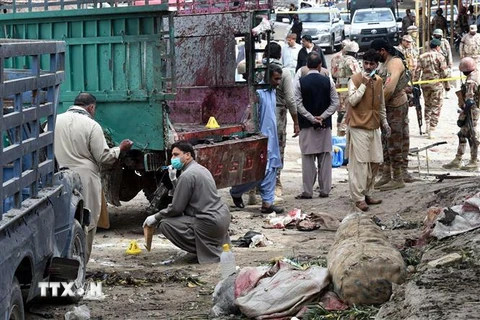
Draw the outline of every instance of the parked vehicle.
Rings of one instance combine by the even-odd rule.
[[[265,16],[268,20],[272,8],[271,0],[257,0],[236,4],[232,1],[196,0],[189,2],[181,0],[175,12],[169,11],[173,1],[153,5],[144,3],[126,7],[134,2],[111,2],[112,8],[88,6],[99,2],[93,0],[63,0],[52,3],[20,2],[16,5],[4,5],[10,12],[0,16],[0,37],[44,39],[61,39],[66,41],[66,80],[61,88],[59,113],[67,110],[80,90],[90,92],[97,97],[96,120],[100,123],[110,144],[117,145],[126,137],[134,141],[134,148],[119,162],[118,166],[105,174],[103,184],[108,202],[115,205],[131,200],[142,190],[152,205],[150,209],[156,211],[169,203],[168,189],[172,187],[165,166],[169,164],[169,148],[174,139],[187,140],[195,145],[198,162],[210,170],[219,188],[262,179],[265,171],[267,139],[255,130],[248,130],[239,122],[249,104],[254,106],[255,90],[258,85],[255,81],[254,71],[255,42],[261,37],[252,35],[251,29],[258,25]],[[236,39],[246,39],[247,69],[250,75],[247,82],[235,82],[237,64],[235,51]],[[221,127],[213,129],[204,128],[211,117],[215,117]],[[30,10],[33,12],[15,12],[15,10]]]
[[[344,22],[341,18],[340,12],[337,8],[331,7],[321,7],[323,8],[303,9],[299,10],[299,17],[302,22],[303,30],[301,35],[308,35],[312,36],[313,42],[319,46],[325,49],[327,53],[332,53],[341,47],[341,42],[345,39]]]
[[[357,9],[378,8],[390,8],[390,9],[394,14],[397,8],[397,1],[393,0],[347,0],[347,8],[350,12],[352,19],[354,14]]]
[[[374,8],[370,9],[360,9],[356,10],[351,22],[350,39],[356,41],[359,45],[361,52],[369,48],[372,41],[376,39],[384,39],[393,45],[397,45],[399,37],[396,21],[392,11],[388,8]]]
[[[65,42],[54,42],[2,39],[0,43],[0,74],[1,99],[3,103],[1,156],[2,169],[0,195],[1,199],[0,208],[0,318],[24,320],[24,305],[40,294],[39,281],[74,281],[72,289],[84,288],[85,280],[86,250],[86,237],[84,227],[89,224],[89,212],[83,206],[83,199],[80,193],[82,186],[78,175],[69,170],[55,170],[55,161],[53,153],[55,116],[57,112],[59,87],[65,76],[63,65],[65,48]],[[14,60],[20,63],[22,68],[10,68]],[[40,124],[46,118],[47,126],[43,130]],[[71,297],[75,301],[81,297]],[[49,67],[42,67],[43,63]]]
[[[341,17],[341,18],[344,22],[344,29],[345,37],[349,37],[350,36],[351,20],[350,12],[346,11],[343,11],[340,13]]]

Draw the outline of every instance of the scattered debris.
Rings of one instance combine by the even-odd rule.
[[[330,311],[319,305],[309,307],[309,308],[303,316],[303,320],[314,320],[347,319],[364,320],[368,320],[373,319],[378,312],[379,308],[372,306],[359,306],[353,305],[350,309],[337,311]]]
[[[73,311],[70,311],[65,314],[65,320],[89,320],[90,318],[90,312],[87,306],[85,305],[81,305],[73,308]]]
[[[451,264],[462,260],[462,256],[460,254],[456,253],[452,253],[438,259],[428,262],[428,266],[433,267],[443,266]]]

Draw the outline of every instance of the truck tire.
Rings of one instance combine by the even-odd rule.
[[[165,208],[171,203],[172,199],[172,198],[169,194],[169,190],[167,186],[163,183],[160,183],[160,184],[153,194],[150,201],[150,205],[147,209],[147,213],[149,214],[153,214]]]
[[[16,277],[14,277],[14,278],[10,294],[9,317],[8,319],[13,320],[24,320],[25,316],[24,311],[24,306],[22,294],[20,287],[20,285]]]
[[[78,292],[77,289],[85,289],[86,265],[86,235],[84,230],[78,220],[74,220],[72,228],[72,238],[69,249],[68,253],[67,258],[75,260],[78,260],[80,264],[78,272],[77,277],[74,281],[75,283],[72,288],[72,292]],[[82,297],[82,295],[78,294],[72,297],[64,297],[64,301],[75,303],[79,301]]]

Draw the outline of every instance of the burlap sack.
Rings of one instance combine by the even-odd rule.
[[[335,241],[327,256],[328,266],[335,292],[348,304],[379,304],[388,300],[392,292],[392,283],[400,284],[405,280],[406,270],[404,262],[399,251],[390,244],[380,228],[367,216],[355,213],[348,216],[342,221],[335,235]]]

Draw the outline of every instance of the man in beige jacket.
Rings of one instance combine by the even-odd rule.
[[[112,164],[118,159],[120,152],[130,150],[134,142],[127,139],[122,141],[119,147],[109,148],[105,139],[101,126],[93,119],[95,114],[96,104],[96,98],[92,95],[88,93],[80,93],[76,98],[73,104],[65,113],[58,115],[56,120],[54,152],[60,167],[67,167],[80,175],[83,187],[82,194],[84,199],[85,207],[91,210],[91,219],[87,235],[86,262],[89,260],[100,214],[102,197],[102,187],[100,175],[100,169],[102,165]]]
[[[372,199],[372,193],[374,189],[375,179],[379,166],[383,161],[383,156],[381,136],[381,127],[386,135],[390,136],[390,128],[387,122],[382,79],[375,73],[380,57],[378,53],[373,50],[368,50],[363,57],[363,64],[364,72],[360,72],[353,75],[348,82],[347,109],[347,141],[349,162],[348,166],[350,197],[358,209],[365,211],[369,209],[368,205],[380,204],[381,200]]]

